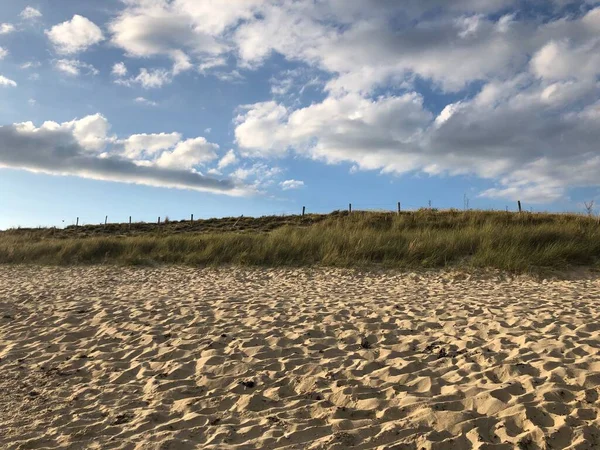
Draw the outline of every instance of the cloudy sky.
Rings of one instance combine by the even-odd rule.
[[[399,200],[407,209],[428,206],[463,208],[465,194],[473,208],[513,208],[517,199],[536,210],[580,210],[582,201],[600,197],[600,1],[591,0],[113,0],[78,2],[68,0],[10,0],[0,10],[0,227],[71,224],[78,215],[83,223],[99,223],[107,215],[114,220],[156,220],[157,216],[176,218],[295,213],[305,204],[310,212],[346,208],[393,209]]]

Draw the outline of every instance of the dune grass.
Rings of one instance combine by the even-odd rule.
[[[556,214],[524,214],[478,211],[440,211],[422,210],[400,214],[361,212],[281,218],[212,219],[207,221],[169,223],[162,226],[137,224],[130,229],[125,225],[70,227],[66,229],[12,230],[0,233],[0,263],[11,264],[73,265],[84,264],[181,264],[198,266],[213,265],[298,266],[315,265],[349,267],[380,266],[398,268],[439,268],[444,267],[493,268],[517,272],[536,272],[544,270],[564,270],[580,266],[597,267],[600,263],[600,225],[596,219],[584,216]]]

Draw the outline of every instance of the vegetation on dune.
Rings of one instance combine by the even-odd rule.
[[[549,269],[563,270],[577,266],[597,266],[600,262],[600,225],[595,218],[576,215],[512,213],[477,211],[445,211],[422,210],[403,214],[360,212],[286,217],[238,218],[214,219],[193,222],[170,222],[166,224],[111,224],[104,226],[69,227],[63,230],[51,229],[10,230],[0,233],[0,263],[64,265],[109,263],[122,264],[156,264],[218,265],[227,264],[271,266],[321,265],[347,267],[378,265],[401,268],[474,267],[494,268],[518,272],[533,272]]]

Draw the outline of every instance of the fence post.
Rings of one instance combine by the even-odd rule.
[[[129,230],[131,227],[132,222],[132,218],[130,215],[129,217]]]
[[[158,223],[157,221],[158,225],[160,225],[161,221],[160,215],[158,218]]]
[[[348,208],[349,213],[352,213],[352,205],[350,202],[349,206],[349,210]]]
[[[306,208],[307,207],[303,206],[302,210],[302,214],[303,218],[305,216],[305,212]]]
[[[521,202],[519,199],[518,204],[519,213],[522,213],[522,207]]]
[[[104,225],[106,227],[108,219],[108,216],[105,216],[105,220]]]
[[[76,223],[76,227],[80,226],[79,225],[79,217],[77,217]]]
[[[397,205],[397,212],[399,216],[401,212],[401,202],[398,202]]]
[[[195,221],[194,220],[194,216],[195,215],[191,214],[191,222]]]

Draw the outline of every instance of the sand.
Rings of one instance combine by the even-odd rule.
[[[0,267],[0,448],[163,449],[213,448],[218,449],[600,449],[600,311],[600,278],[540,281],[498,274],[476,275],[442,272],[420,274],[319,269],[60,268]]]

